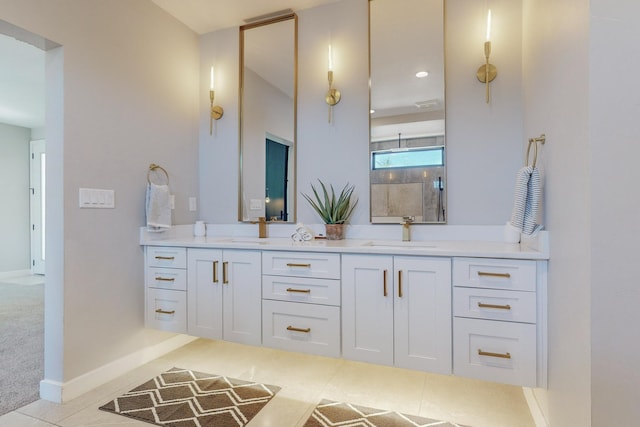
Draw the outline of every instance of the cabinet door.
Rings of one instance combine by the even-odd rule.
[[[222,251],[214,249],[188,249],[188,256],[187,291],[188,297],[187,301],[188,321],[188,333],[195,336],[216,339],[223,339],[223,310],[222,257]]]
[[[357,255],[345,254],[342,258],[342,349],[344,358],[380,364],[393,365],[393,264],[391,256],[381,255]]]
[[[394,310],[395,364],[400,367],[445,374],[451,374],[452,342],[451,309],[451,260],[446,258],[410,257],[394,256],[395,302]]]
[[[261,323],[262,319],[261,312],[261,255],[260,251],[236,250],[224,250],[223,255],[223,271],[222,278],[224,291],[223,292],[223,317],[224,339],[240,343],[252,345],[261,345]]]

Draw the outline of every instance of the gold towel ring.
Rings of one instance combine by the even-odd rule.
[[[166,178],[166,182],[165,185],[169,185],[169,177],[167,171],[162,167],[156,164],[153,163],[149,165],[149,169],[147,175],[147,180],[150,185],[152,183],[151,176],[152,172],[157,171],[158,169],[163,173],[165,178]],[[154,184],[161,185],[160,183],[154,182]]]
[[[536,167],[538,152],[537,143],[539,142],[543,144],[546,142],[546,136],[545,134],[541,134],[541,136],[537,138],[530,138],[527,150],[526,159],[526,166],[529,166],[529,162],[531,146],[533,145],[534,147],[534,154],[533,163],[531,167],[534,169]]]

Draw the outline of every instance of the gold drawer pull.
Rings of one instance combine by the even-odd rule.
[[[214,283],[218,283],[218,262],[217,260],[212,262],[212,282]]]
[[[399,270],[398,273],[398,297],[401,298],[403,297],[402,282],[402,270]]]
[[[490,308],[495,309],[510,310],[511,308],[510,304],[500,305],[489,304],[478,302],[477,304],[479,308]]]
[[[228,261],[224,261],[223,264],[223,284],[227,284],[229,283],[228,270]]]
[[[288,326],[286,329],[289,331],[301,332],[305,333],[309,333],[311,332],[311,328],[307,328],[301,329],[303,328],[297,328],[292,326]]]
[[[169,278],[159,277],[155,277],[155,280],[158,281],[174,282],[175,280],[175,278]]]
[[[301,263],[286,263],[287,267],[294,267],[307,268],[311,268],[311,264],[309,263],[305,264]]]
[[[166,311],[161,309],[156,309],[155,312],[160,314],[164,314],[171,315],[175,314],[175,310],[170,311]]]
[[[301,289],[287,288],[286,290],[287,292],[298,293],[311,293],[311,290],[309,289]]]
[[[482,356],[486,356],[498,358],[511,359],[511,355],[509,352],[502,354],[504,353],[499,353],[487,352],[483,351],[480,349],[478,349],[478,355]]]
[[[388,296],[387,276],[387,271],[386,268],[383,272],[383,296],[386,297]]]
[[[155,259],[160,260],[173,260],[176,258],[172,256],[155,256]]]
[[[478,271],[477,274],[479,276],[497,277],[504,278],[509,278],[511,277],[510,273],[498,273],[488,272]]]

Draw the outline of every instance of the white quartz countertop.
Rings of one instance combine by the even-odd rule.
[[[250,237],[216,236],[198,237],[169,233],[165,236],[160,233],[150,233],[142,232],[140,238],[140,244],[144,246],[161,246],[206,248],[294,251],[345,253],[435,256],[460,257],[505,258],[518,259],[546,260],[550,257],[545,249],[540,250],[540,246],[545,247],[538,242],[508,243],[498,241],[464,240],[411,241],[366,239],[324,240],[320,239],[302,242],[295,242],[289,237],[270,237],[266,238]]]

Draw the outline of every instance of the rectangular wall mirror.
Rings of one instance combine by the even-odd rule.
[[[370,150],[370,219],[372,223],[400,223],[406,216],[416,223],[446,223],[446,177],[444,53],[444,0],[370,0],[370,63],[371,77]]]
[[[240,164],[238,221],[255,221],[264,216],[270,222],[295,223],[296,189],[296,116],[297,82],[297,16],[293,13],[240,27],[240,100],[239,129]]]

